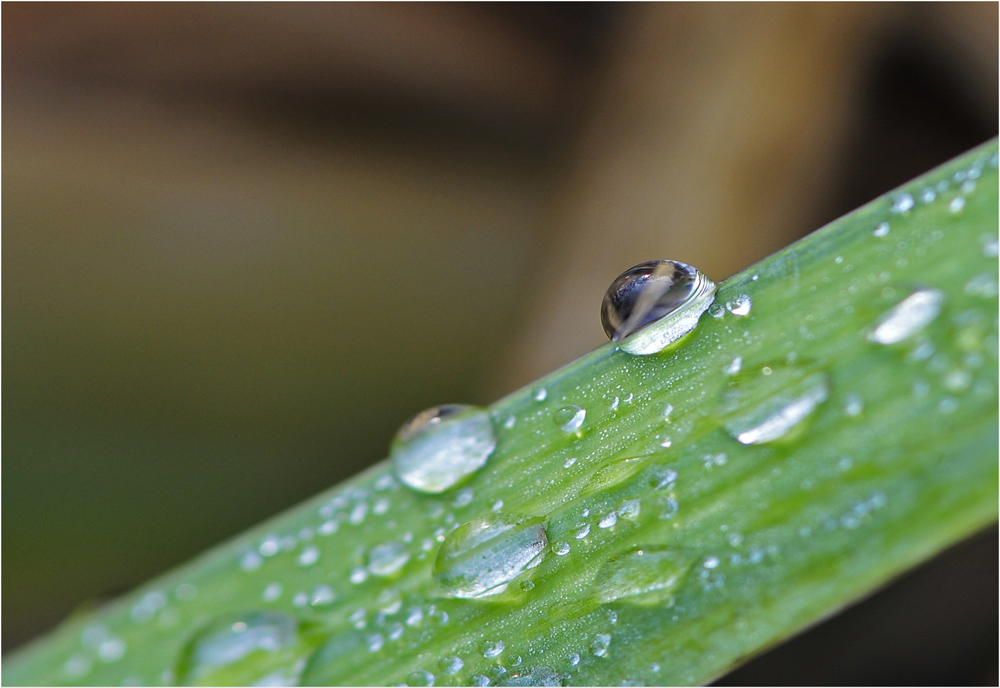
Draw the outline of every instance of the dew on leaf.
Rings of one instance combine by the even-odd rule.
[[[793,366],[775,366],[764,367],[740,376],[723,392],[720,409],[725,429],[742,444],[764,444],[786,436],[812,413],[829,396],[828,376],[822,371],[813,371]]]
[[[944,300],[944,294],[938,289],[918,289],[897,304],[882,316],[868,336],[869,341],[885,345],[894,344],[905,340],[922,330],[937,318]]]

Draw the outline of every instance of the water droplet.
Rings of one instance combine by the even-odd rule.
[[[63,665],[63,673],[66,678],[72,681],[81,678],[90,672],[92,668],[92,661],[88,656],[81,653],[73,654]]]
[[[998,287],[997,282],[994,277],[987,273],[983,273],[970,279],[964,286],[964,292],[971,296],[979,296],[983,298],[992,298],[998,296]]]
[[[873,235],[877,237],[883,237],[888,235],[890,231],[890,226],[888,222],[880,222],[873,230]]]
[[[315,588],[312,593],[310,603],[313,606],[323,606],[332,603],[335,599],[335,594],[332,588],[327,585],[320,585]]]
[[[117,638],[109,638],[99,644],[97,648],[97,653],[98,657],[102,662],[111,663],[119,661],[124,655],[127,649],[126,643],[123,639]]]
[[[487,642],[484,646],[482,653],[484,658],[494,658],[502,654],[505,648],[505,643],[501,640]]]
[[[604,297],[601,313],[604,330],[612,341],[619,342],[619,348],[631,354],[646,355],[659,352],[695,328],[700,317],[713,301],[716,284],[690,265],[673,261],[657,260],[638,265],[623,273],[611,284]]]
[[[359,525],[363,522],[367,515],[368,509],[368,503],[365,501],[361,501],[354,506],[349,515],[348,520],[352,525]]]
[[[491,505],[491,510],[495,512],[499,511],[504,507],[504,502],[502,499],[498,499]]]
[[[668,436],[664,436],[659,445],[664,448],[668,448],[672,446],[672,438]]]
[[[456,656],[452,657],[446,657],[441,659],[438,664],[443,673],[447,675],[456,675],[464,666],[464,661],[459,657]]]
[[[542,666],[533,666],[526,670],[522,670],[514,674],[499,685],[511,687],[547,687],[562,686],[563,677],[549,668]]]
[[[259,553],[255,551],[248,551],[241,557],[240,566],[244,571],[253,571],[259,568],[263,564],[263,559]]]
[[[664,489],[672,487],[678,478],[678,474],[675,470],[668,468],[660,468],[655,471],[653,477],[652,486],[656,489]]]
[[[914,207],[914,199],[909,193],[903,193],[896,196],[890,209],[894,213],[905,213]]]
[[[614,400],[613,401],[610,406],[610,410],[614,411],[618,409],[620,402],[619,396],[615,396]]]
[[[568,468],[575,464],[577,460],[575,457],[569,457],[563,464],[563,468]]]
[[[339,523],[334,520],[329,520],[322,523],[318,529],[318,533],[323,536],[327,536],[332,534],[336,532],[339,528]]]
[[[590,531],[590,524],[584,524],[575,532],[574,537],[577,539],[584,539],[589,535]]]
[[[627,458],[613,460],[605,464],[594,472],[581,492],[581,496],[585,496],[606,490],[625,481],[639,471],[642,467],[644,462],[641,458]]]
[[[130,612],[131,618],[137,622],[144,622],[152,619],[159,610],[166,606],[167,602],[167,596],[161,591],[153,591],[143,596],[140,601],[133,606]]]
[[[968,179],[961,185],[960,190],[963,194],[968,195],[975,191],[976,183],[972,179]]]
[[[617,511],[617,515],[622,518],[633,521],[638,519],[641,512],[641,501],[637,498],[629,499],[622,502]]]
[[[992,236],[984,233],[980,238],[983,256],[989,258],[997,258],[1000,253],[1000,241],[997,236]]]
[[[396,542],[389,542],[374,546],[369,553],[367,568],[372,575],[383,577],[391,576],[399,571],[410,560],[410,553],[403,544]]]
[[[966,201],[964,197],[958,196],[953,199],[949,204],[949,208],[950,212],[957,214],[963,210],[966,204]]]
[[[929,187],[925,187],[922,191],[920,197],[921,201],[925,203],[930,203],[934,201],[936,197],[936,194],[933,188]]]
[[[616,525],[617,521],[617,513],[613,511],[610,512],[601,519],[598,524],[598,527],[602,529],[607,529],[612,527]]]
[[[436,493],[443,492],[484,465],[496,447],[496,440],[489,414],[484,410],[466,406],[453,405],[432,408],[419,414],[401,428],[394,441],[390,453],[399,478],[407,485],[421,492]]]
[[[265,537],[258,549],[260,555],[264,557],[270,557],[276,555],[280,549],[280,539],[274,535]]]
[[[298,592],[293,596],[292,601],[293,606],[300,608],[307,606],[309,602],[309,597],[307,593],[303,592]]]
[[[578,430],[584,422],[586,415],[586,410],[578,406],[570,405],[558,409],[553,416],[554,423],[562,430],[566,432],[574,432]]]
[[[923,329],[935,319],[940,312],[944,297],[943,293],[936,289],[919,289],[908,296],[883,315],[876,326],[868,336],[868,340],[875,343],[886,345],[898,343],[910,337]]]
[[[740,294],[731,301],[727,302],[726,307],[733,315],[740,316],[745,316],[750,313],[752,306],[752,300],[747,294]]]
[[[373,660],[367,652],[371,646],[372,639],[355,630],[346,630],[334,635],[326,640],[309,659],[302,673],[301,685],[321,686],[342,685],[346,675],[370,665]]]
[[[579,653],[571,653],[568,657],[568,661],[570,666],[574,666],[578,665],[581,659]]]
[[[490,685],[490,679],[482,674],[473,676],[470,680],[473,686],[481,688],[485,687]]]
[[[944,415],[949,415],[955,412],[959,406],[958,400],[953,397],[943,397],[938,404],[938,411]]]
[[[559,543],[554,546],[553,550],[557,556],[563,556],[569,553],[571,549],[570,545],[567,543]]]
[[[297,561],[298,565],[304,567],[313,565],[319,560],[320,552],[318,548],[314,546],[309,546],[302,551]]]
[[[368,576],[368,572],[365,567],[357,566],[354,567],[349,575],[350,582],[354,584],[360,584],[367,580]]]
[[[367,638],[366,642],[368,651],[373,653],[381,650],[384,646],[384,636],[380,633],[375,633]]]
[[[282,585],[279,583],[270,583],[265,589],[262,595],[262,599],[267,602],[271,602],[276,600],[281,596],[283,589]]]
[[[181,652],[176,667],[176,679],[184,685],[249,685],[278,672],[292,681],[297,680],[296,662],[313,646],[302,634],[302,628],[297,620],[288,615],[275,612],[250,612],[220,617],[194,635]],[[294,685],[288,681],[280,685]]]
[[[542,519],[506,514],[498,512],[476,518],[461,526],[451,533],[440,547],[433,568],[434,578],[447,594],[461,598],[478,598],[503,592],[507,584],[526,570],[539,564],[548,541]]]
[[[822,372],[812,372],[797,367],[775,365],[765,367],[736,379],[722,394],[721,410],[726,430],[742,444],[762,444],[776,440],[788,434],[812,413],[828,396],[828,383],[826,374]]]
[[[674,405],[667,403],[664,408],[663,413],[663,418],[668,421],[674,409]]]
[[[548,392],[547,392],[546,388],[542,387],[534,391],[533,396],[535,400],[540,402],[545,400],[547,397]]]
[[[724,368],[724,373],[731,376],[739,373],[742,368],[743,359],[739,356],[737,356],[728,364]]]
[[[858,417],[863,411],[864,405],[863,400],[860,396],[854,393],[851,393],[846,396],[844,409],[846,414],[851,417]]]
[[[591,645],[592,655],[599,657],[603,657],[607,655],[611,641],[611,634],[600,633],[596,634],[595,638]]]
[[[703,561],[703,567],[707,569],[714,569],[718,567],[720,563],[719,557],[714,556],[710,556]]]

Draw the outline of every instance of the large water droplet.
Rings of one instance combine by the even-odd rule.
[[[496,512],[476,518],[454,530],[441,545],[434,564],[433,576],[447,595],[462,598],[477,598],[502,593],[510,581],[541,562],[543,552],[548,543],[543,519]]]
[[[811,371],[797,366],[767,366],[740,376],[722,393],[721,412],[726,430],[742,444],[761,444],[773,441],[785,436],[803,421],[828,397],[829,391],[827,376],[821,371]]]
[[[939,315],[944,299],[943,293],[936,289],[919,289],[908,296],[883,315],[876,326],[868,336],[868,340],[880,344],[894,344],[909,338],[930,324]]]
[[[617,601],[643,605],[655,605],[671,599],[673,592],[679,587],[695,559],[690,553],[660,546],[642,546],[633,549],[605,563],[598,577],[597,600],[602,603]]]
[[[275,612],[251,612],[220,617],[195,634],[182,650],[176,666],[177,681],[185,685],[249,685],[265,679],[271,684],[293,685],[298,679],[297,661],[315,645],[298,620],[288,615]]]
[[[586,410],[576,405],[570,405],[557,410],[553,416],[553,420],[558,427],[564,431],[569,432],[575,432],[582,426],[586,416]]]
[[[400,429],[392,445],[391,454],[397,474],[404,483],[421,492],[437,493],[443,492],[483,466],[496,447],[496,439],[489,413],[482,409],[459,405],[451,405],[432,408],[417,415]]]
[[[670,260],[657,260],[640,264],[626,271],[611,284],[604,297],[601,314],[604,330],[612,341],[620,342],[619,348],[631,354],[644,355],[657,353],[695,328],[700,317],[713,301],[716,284],[692,266]]]

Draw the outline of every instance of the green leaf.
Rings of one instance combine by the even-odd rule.
[[[384,462],[95,612],[80,615],[4,662],[5,684],[302,682],[344,684],[654,684],[703,683],[878,587],[894,576],[997,519],[997,145],[995,140],[852,213],[726,281],[694,332],[659,355],[631,356],[609,344],[490,407],[497,445],[484,467],[437,495],[402,486]],[[586,411],[582,424],[560,422],[569,406]],[[481,568],[509,566],[491,578]]]

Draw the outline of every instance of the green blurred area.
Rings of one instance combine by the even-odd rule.
[[[676,63],[677,83],[698,82],[714,54],[712,9],[641,9],[631,5],[87,4],[3,3],[3,55],[3,634],[4,652],[54,625],[71,610],[115,595],[381,459],[398,424],[425,407],[441,403],[486,403],[553,367],[548,358],[525,364],[522,355],[547,336],[524,325],[531,312],[583,346],[600,333],[597,301],[585,327],[572,324],[552,298],[553,283],[575,291],[578,278],[610,279],[566,263],[576,239],[569,209],[596,203],[593,188],[571,182],[594,170],[599,189],[645,171],[616,146],[624,135],[588,113],[614,111],[621,83]],[[827,42],[854,56],[857,36],[875,36],[832,134],[822,133],[824,184],[784,189],[802,208],[749,237],[737,223],[704,240],[726,247],[700,268],[719,280],[789,240],[996,134],[996,5],[958,9],[885,10],[865,6],[841,32]],[[781,149],[767,151],[768,169],[743,159],[738,189],[775,189],[772,198],[707,186],[696,199],[667,177],[643,180],[656,205],[726,207],[719,217],[737,217],[782,198],[778,171],[790,165]],[[641,33],[645,12],[668,13],[689,53],[642,62],[630,46],[659,39]],[[686,111],[665,92],[677,120],[636,113],[637,141],[659,126],[683,142]],[[631,225],[659,228],[659,215],[621,223],[613,212],[605,241],[610,248],[628,244]],[[587,140],[606,141],[614,155],[603,169],[584,153]],[[727,166],[730,143],[722,136],[717,149],[697,151],[710,165]],[[642,209],[649,200],[626,185],[620,203]],[[772,120],[762,116],[758,128],[781,138]],[[733,61],[755,64],[756,55],[733,51]],[[788,104],[796,123],[811,111]],[[611,278],[629,265],[603,266]]]

